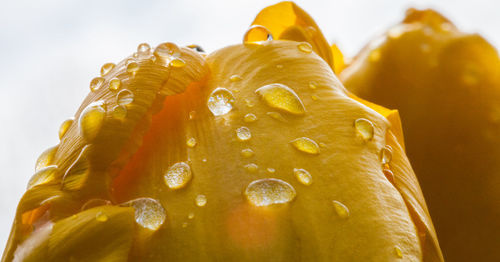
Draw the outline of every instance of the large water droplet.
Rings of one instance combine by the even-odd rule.
[[[135,220],[141,227],[146,228],[152,230],[158,230],[163,224],[166,218],[166,212],[164,208],[158,200],[150,198],[138,198],[120,205],[122,206],[129,206],[134,208],[135,212]]]
[[[267,206],[275,204],[287,203],[292,201],[296,195],[296,191],[291,185],[284,181],[279,179],[271,178],[266,178],[253,181],[247,187],[244,193],[249,202],[253,205],[258,206]]]
[[[236,132],[237,138],[241,141],[245,141],[250,139],[251,137],[251,133],[249,128],[242,126],[244,127],[241,127],[237,128]]]
[[[201,194],[196,196],[195,202],[197,206],[202,207],[206,205],[207,203],[207,199],[205,195],[204,195]]]
[[[261,96],[268,106],[281,110],[285,112],[293,114],[300,115],[304,114],[306,110],[302,102],[298,96],[293,90],[286,86],[278,83],[274,83],[260,87],[255,92]]]
[[[142,43],[138,45],[137,50],[137,54],[140,56],[148,56],[151,50],[150,45],[146,43]]]
[[[243,149],[241,152],[241,156],[246,157],[244,158],[249,158],[253,156],[254,154],[253,150],[249,148],[245,148],[247,149]]]
[[[187,185],[187,183],[191,180],[192,176],[191,170],[189,165],[185,162],[179,162],[174,164],[169,168],[164,176],[164,180],[167,186],[172,189],[178,189],[183,187]]]
[[[312,177],[310,173],[307,170],[303,169],[294,168],[294,174],[297,180],[301,183],[308,186],[312,184]]]
[[[389,169],[385,168],[384,170],[383,168],[383,172],[384,176],[388,179],[389,183],[390,181],[393,185],[394,183],[394,176],[393,172]]]
[[[100,222],[106,222],[108,220],[108,216],[102,211],[99,211],[96,215],[96,220]]]
[[[313,140],[309,138],[305,137],[301,137],[291,141],[291,143],[297,150],[310,154],[319,154],[320,150],[318,144]]]
[[[349,217],[349,210],[345,205],[338,201],[334,200],[333,199],[332,203],[334,207],[336,214],[341,218],[345,219]]]
[[[112,70],[115,68],[115,64],[113,63],[107,63],[102,66],[100,71],[101,75],[101,76],[105,76],[106,75]]]
[[[249,164],[248,164],[244,166],[245,170],[246,170],[251,173],[255,173],[258,169],[258,165],[254,164],[255,163],[251,163]]]
[[[177,45],[173,43],[167,42],[168,43],[163,43],[157,46],[154,52],[154,56],[156,57],[155,63],[159,63],[163,65],[164,66],[170,65],[170,62],[177,58],[181,57],[181,51]],[[175,68],[175,65],[171,65],[174,66]]]
[[[57,152],[59,145],[57,145],[47,149],[43,152],[41,154],[38,158],[35,165],[35,171],[37,171],[43,168],[53,164],[54,159],[55,155]]]
[[[208,107],[213,114],[213,115],[218,116],[226,114],[232,110],[234,101],[234,97],[232,93],[228,90],[225,88],[218,87],[210,95],[207,104]]]
[[[104,108],[104,101],[100,100],[95,102],[90,103],[81,113],[78,121],[80,129],[80,133],[85,140],[89,143],[93,141],[98,134],[104,122],[106,112]]]
[[[116,91],[120,89],[122,84],[121,80],[117,78],[113,78],[115,79],[110,80],[109,85],[109,90],[114,91]]]
[[[252,42],[269,41],[273,40],[273,36],[271,32],[264,26],[260,25],[251,25],[245,33],[244,37],[243,38],[243,43]]]
[[[123,89],[116,95],[117,104],[125,106],[133,102],[134,98],[134,94],[129,90],[127,89]]]
[[[381,164],[382,163],[384,165],[389,164],[392,159],[392,147],[388,145],[385,145],[387,146],[383,147],[380,153]]]
[[[81,189],[86,183],[88,177],[90,173],[90,163],[88,157],[90,151],[91,145],[87,145],[82,148],[80,153],[76,159],[67,170],[63,178],[62,184],[62,188],[65,190],[75,191]]]
[[[62,124],[60,126],[58,134],[59,136],[60,141],[64,136],[70,127],[74,122],[74,118],[72,117],[62,122]]]
[[[127,114],[128,111],[126,107],[122,105],[118,105],[114,107],[112,113],[113,118],[118,120],[122,121],[126,118]]]
[[[255,122],[257,120],[257,116],[256,115],[252,113],[249,113],[245,115],[244,118],[244,122]]]
[[[28,190],[38,185],[49,183],[55,180],[56,176],[58,172],[58,168],[57,165],[52,165],[45,167],[41,168],[33,175],[29,181],[27,186],[27,190]]]
[[[192,137],[188,139],[186,143],[187,146],[191,148],[195,147],[197,143],[196,139],[193,137]]]
[[[360,118],[355,120],[354,125],[358,135],[359,136],[365,141],[368,141],[372,139],[374,135],[374,126],[372,122],[370,120],[362,118]]]
[[[139,64],[137,62],[131,61],[131,62],[127,64],[127,72],[131,74],[135,74],[139,69]]]
[[[96,90],[100,89],[103,84],[105,80],[103,77],[96,77],[92,79],[90,83],[90,90],[93,92],[98,91]]]
[[[299,43],[298,46],[297,46],[300,51],[306,53],[311,53],[313,50],[312,46],[309,43],[305,42],[301,42],[303,43]]]

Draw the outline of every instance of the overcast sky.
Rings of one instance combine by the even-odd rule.
[[[101,65],[107,62],[117,62],[134,51],[139,43],[147,42],[153,45],[168,41],[183,45],[197,43],[209,52],[231,44],[239,43],[246,29],[260,9],[279,1],[192,0],[124,1],[89,0],[81,1],[59,0],[0,0],[0,184],[0,251],[5,246],[17,204],[25,190],[27,182],[34,172],[35,160],[43,150],[58,143],[57,131],[61,122],[73,115],[89,91],[88,84],[93,77],[98,75]],[[329,41],[336,41],[347,55],[353,55],[370,39],[391,25],[400,21],[408,7],[434,7],[443,13],[464,31],[480,33],[496,46],[500,46],[500,0],[423,0],[419,1],[391,0],[333,0],[317,1],[295,1],[313,17]]]

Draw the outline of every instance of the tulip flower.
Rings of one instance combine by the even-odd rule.
[[[37,170],[19,204],[11,235],[2,261],[345,261],[443,261],[434,229],[415,175],[406,156],[398,113],[357,98],[345,89],[335,75],[331,49],[311,17],[290,1],[263,9],[243,38],[245,43],[225,47],[210,54],[199,53],[197,47],[179,47],[172,43],[163,43],[154,48],[142,43],[135,53],[117,64],[104,64],[100,75],[90,82],[91,91],[73,118],[61,124],[59,144],[43,153],[37,163]]]
[[[417,174],[434,220],[445,258],[451,261],[494,261],[499,259],[498,243],[499,221],[499,178],[500,168],[498,161],[500,154],[500,59],[495,48],[479,35],[461,32],[447,19],[435,11],[410,9],[402,23],[391,28],[384,34],[367,45],[341,73],[340,78],[348,90],[361,97],[390,108],[398,108],[401,114],[408,155]]]

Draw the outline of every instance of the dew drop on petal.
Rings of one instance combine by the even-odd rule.
[[[113,78],[115,79],[110,80],[109,85],[109,90],[114,91],[116,91],[120,89],[122,84],[121,80],[117,78]]]
[[[170,60],[170,58],[177,58],[181,56],[181,51],[177,45],[173,43],[169,42],[167,42],[161,44],[157,46],[154,52],[154,55],[162,60]]]
[[[115,68],[115,64],[113,63],[107,63],[102,66],[100,71],[101,75],[101,76],[105,76],[106,75],[112,70]]]
[[[291,141],[291,143],[297,150],[310,154],[319,154],[320,150],[318,144],[313,140],[309,138],[305,137],[301,137]]]
[[[306,170],[304,169],[294,168],[293,172],[297,180],[304,185],[308,185],[307,186],[312,184],[312,177],[310,173]]]
[[[233,82],[237,82],[242,80],[242,77],[238,75],[235,74],[235,75],[230,76],[230,81]]]
[[[108,216],[102,211],[99,211],[96,215],[96,220],[100,222],[106,222],[108,220]]]
[[[207,203],[207,199],[205,195],[204,195],[201,194],[196,196],[195,202],[198,207],[202,207],[206,205]]]
[[[146,228],[152,230],[156,230],[160,228],[163,224],[166,218],[166,212],[163,206],[158,200],[150,198],[138,198],[122,204],[120,206],[129,206],[134,208],[135,212],[135,220],[141,227]]]
[[[339,217],[345,219],[349,217],[349,214],[350,216],[349,210],[345,205],[338,201],[334,200],[332,202],[336,213]]]
[[[308,85],[310,89],[314,89],[312,90],[316,89],[318,84],[314,81],[309,82],[309,85]]]
[[[101,87],[105,81],[106,80],[102,77],[96,77],[92,79],[90,83],[90,89],[93,93],[94,92],[101,88]]]
[[[250,139],[251,137],[251,133],[249,128],[243,126],[236,129],[236,134],[237,138],[241,141],[245,141]]]
[[[287,86],[278,83],[274,83],[260,87],[255,91],[264,101],[267,105],[273,108],[281,110],[285,112],[297,115],[301,115],[306,112],[305,108],[302,102],[296,93],[291,89]]]
[[[188,215],[188,219],[194,219],[195,215],[193,212],[190,212]]]
[[[62,139],[67,132],[70,127],[74,122],[74,118],[72,117],[62,122],[62,124],[60,126],[58,134],[59,135],[59,139]]]
[[[183,187],[186,186],[191,179],[192,178],[192,174],[190,166],[185,162],[179,162],[174,164],[170,167],[169,168],[164,176],[164,180],[167,186],[172,189],[178,189]]]
[[[373,123],[369,120],[364,118],[360,118],[355,120],[354,125],[358,135],[359,136],[365,141],[369,141],[369,140],[373,139],[374,133],[374,127]]]
[[[148,55],[150,53],[151,49],[149,44],[145,43],[142,43],[138,45],[137,50],[137,54],[140,56]]]
[[[190,111],[189,114],[189,119],[192,120],[196,117],[196,111]]]
[[[28,183],[27,190],[28,190],[38,185],[49,183],[55,180],[57,173],[58,173],[58,169],[57,165],[50,165],[39,169],[30,179]]]
[[[395,254],[397,258],[403,258],[403,254],[401,250],[397,245],[394,249],[394,254]]]
[[[127,105],[133,102],[134,100],[134,95],[131,91],[127,89],[122,89],[116,96],[116,98],[117,104],[122,105]]]
[[[185,61],[179,58],[175,58],[170,61],[169,65],[176,68],[180,68],[185,66],[186,65]]]
[[[139,69],[139,64],[135,62],[131,62],[127,64],[127,69],[126,69],[128,73],[133,74],[135,74]]]
[[[380,153],[381,164],[382,163],[384,165],[389,164],[392,159],[392,147],[388,145],[385,145],[387,146],[383,147]]]
[[[35,166],[35,172],[43,168],[53,164],[55,155],[56,154],[59,147],[59,145],[57,145],[47,149],[43,152],[41,154],[37,159]]]
[[[256,115],[252,113],[249,113],[245,115],[244,118],[244,122],[254,122],[258,119]]]
[[[249,158],[253,156],[254,155],[254,151],[252,149],[248,148],[244,149],[241,152],[241,156],[247,158]]]
[[[266,178],[253,181],[247,187],[244,193],[247,199],[252,205],[257,206],[267,206],[275,204],[279,204],[291,202],[296,196],[296,192],[294,188],[288,183],[282,180],[273,178]]]
[[[254,164],[255,163],[251,163],[249,164],[248,164],[244,166],[245,170],[246,170],[251,173],[255,173],[258,169],[258,165]]]
[[[390,183],[394,184],[394,176],[393,172],[389,169],[385,168],[384,170],[383,168],[383,173]]]
[[[104,122],[106,112],[104,108],[104,100],[94,102],[90,103],[81,113],[78,122],[81,136],[89,143],[93,141],[99,132]]]
[[[298,46],[297,46],[300,51],[306,53],[311,53],[313,50],[312,46],[309,43],[305,42],[301,42],[303,43],[299,43]]]
[[[286,122],[286,119],[278,112],[267,112],[266,114],[272,118],[279,121],[284,122]]]
[[[265,170],[268,170],[266,171],[270,173],[274,173],[277,171],[273,168],[269,167]]]
[[[127,115],[127,111],[128,111],[126,107],[122,105],[118,105],[113,108],[112,113],[113,118],[114,118],[121,121],[125,119]]]
[[[218,116],[224,115],[231,111],[233,107],[234,100],[234,96],[233,95],[230,91],[225,88],[218,87],[210,95],[208,100],[207,105],[209,109],[212,113],[213,115]]]
[[[260,25],[251,25],[245,33],[244,37],[243,38],[243,43],[252,42],[270,41],[273,40],[273,36],[271,32],[264,26]]]
[[[189,138],[186,142],[186,145],[191,148],[195,147],[197,143],[196,139],[193,137]]]

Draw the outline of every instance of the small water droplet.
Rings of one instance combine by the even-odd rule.
[[[369,61],[374,62],[376,62],[380,60],[381,56],[381,50],[377,48],[377,49],[372,50],[369,55]]]
[[[74,118],[72,117],[62,122],[62,124],[60,126],[58,134],[59,135],[59,139],[61,140],[67,132],[70,127],[74,122]]]
[[[213,115],[218,116],[224,115],[231,111],[233,107],[234,100],[234,96],[233,95],[230,91],[225,88],[218,87],[211,93],[208,100],[207,105],[209,109],[212,113]]]
[[[272,118],[279,121],[284,122],[286,122],[286,119],[278,112],[267,112],[266,114]]]
[[[254,42],[269,41],[273,40],[273,36],[271,32],[264,26],[260,25],[253,25],[248,28],[243,38],[243,43]]]
[[[201,194],[196,196],[195,202],[197,206],[202,207],[206,205],[207,203],[207,199],[205,195],[204,195]]]
[[[300,51],[306,53],[311,53],[313,50],[312,46],[309,43],[305,42],[301,42],[303,43],[299,43],[298,46],[297,46]]]
[[[123,89],[116,95],[117,104],[125,106],[133,102],[134,100],[134,95],[131,91],[127,89]]]
[[[244,118],[244,122],[254,122],[258,119],[257,116],[252,113],[249,113],[245,115]]]
[[[127,64],[127,72],[131,74],[135,74],[139,69],[139,64],[135,62],[131,62]]]
[[[101,101],[92,102],[81,112],[78,123],[79,123],[80,131],[81,136],[89,143],[93,141],[99,132],[104,122],[106,112],[104,108],[104,101],[100,100]]]
[[[320,142],[319,145],[321,148],[326,148],[326,144],[322,142]]]
[[[115,68],[115,64],[113,63],[107,63],[102,66],[100,71],[101,75],[101,76],[105,76],[106,75],[112,70]]]
[[[254,104],[251,100],[247,99],[245,99],[246,106],[250,108],[251,108],[255,105]]]
[[[315,95],[311,95],[312,100],[317,101],[319,98]]]
[[[383,173],[388,180],[389,181],[393,184],[394,184],[394,176],[393,172],[389,169],[385,168],[384,170],[383,168]]]
[[[443,22],[445,23],[441,23],[440,27],[443,31],[447,32],[452,30],[454,26],[451,23],[447,22]]]
[[[137,54],[140,56],[144,56],[149,55],[149,54],[151,50],[150,45],[146,43],[142,43],[138,45],[137,50]]]
[[[297,180],[304,185],[308,186],[312,184],[312,177],[310,173],[307,170],[303,169],[294,168],[293,172]]]
[[[108,216],[102,211],[99,211],[96,215],[96,220],[100,222],[106,222],[108,220]]]
[[[254,154],[253,150],[249,148],[245,148],[247,149],[243,149],[241,152],[241,156],[247,158],[249,158],[253,156]]]
[[[94,92],[101,88],[105,80],[103,77],[96,77],[92,79],[90,83],[90,88],[91,92]]]
[[[122,204],[120,206],[129,206],[134,208],[135,212],[135,217],[136,223],[145,228],[152,230],[158,230],[163,224],[166,218],[166,213],[164,208],[158,200],[150,198],[138,198]]]
[[[188,215],[188,219],[194,219],[195,215],[193,212],[190,212]]]
[[[268,170],[266,171],[270,173],[274,173],[277,171],[273,168],[269,167],[265,170]]]
[[[232,75],[230,78],[230,81],[233,82],[237,82],[242,80],[242,77],[238,75],[234,74],[236,75]]]
[[[30,179],[27,186],[27,190],[28,190],[36,186],[49,183],[55,180],[56,177],[58,173],[58,169],[57,165],[50,165],[39,169]]]
[[[301,137],[291,141],[291,143],[297,150],[310,154],[319,154],[320,150],[318,144],[313,140],[309,138],[305,137]]]
[[[192,120],[196,117],[196,111],[190,111],[189,114],[189,119]]]
[[[206,163],[207,161],[207,159],[205,158],[201,160],[203,161],[202,162]]]
[[[247,187],[244,193],[247,199],[252,205],[259,206],[267,206],[275,204],[279,204],[291,202],[296,196],[296,192],[294,188],[288,183],[282,180],[273,178],[266,178],[253,181]]]
[[[316,89],[318,84],[314,81],[310,81],[312,82],[309,82],[309,88],[314,90],[315,89]]]
[[[245,141],[250,139],[251,137],[251,133],[249,128],[243,126],[236,129],[236,133],[237,137],[240,141]]]
[[[345,219],[349,217],[349,214],[350,216],[349,210],[345,205],[338,201],[334,200],[332,202],[336,213],[339,217]]]
[[[196,139],[193,137],[192,137],[188,139],[186,143],[187,146],[191,148],[195,147],[197,143]]]
[[[374,133],[374,126],[372,122],[370,120],[362,118],[360,118],[355,120],[354,125],[358,135],[359,136],[365,141],[369,141],[369,140],[373,139]]]
[[[260,87],[255,91],[265,102],[269,106],[283,111],[289,113],[297,115],[301,115],[306,112],[305,108],[302,102],[296,93],[291,89],[287,86],[278,83],[274,83]]]
[[[110,80],[109,85],[109,90],[114,91],[116,91],[120,89],[122,84],[121,80],[117,78],[113,78],[115,79]]]
[[[47,149],[43,152],[41,154],[37,159],[35,166],[35,172],[43,168],[53,164],[54,159],[55,155],[56,154],[59,147],[59,145],[57,145]]]
[[[401,250],[397,245],[394,249],[394,252],[397,258],[403,258],[403,254]]]
[[[179,58],[175,58],[170,61],[169,65],[176,68],[180,68],[185,66],[186,65],[185,61]]]
[[[252,163],[248,164],[244,166],[245,170],[246,170],[251,173],[253,173],[257,171],[258,169],[258,165],[254,164],[255,163]]]
[[[121,105],[118,105],[113,108],[112,113],[113,118],[114,118],[121,121],[125,119],[127,115],[127,108],[125,106]]]
[[[382,163],[384,165],[389,164],[392,159],[392,147],[388,145],[385,145],[387,146],[383,147],[380,153],[381,164]]]
[[[172,189],[178,189],[183,187],[187,185],[187,183],[191,180],[192,176],[191,170],[189,165],[185,162],[179,162],[174,164],[169,168],[164,176],[164,180],[167,186]]]

